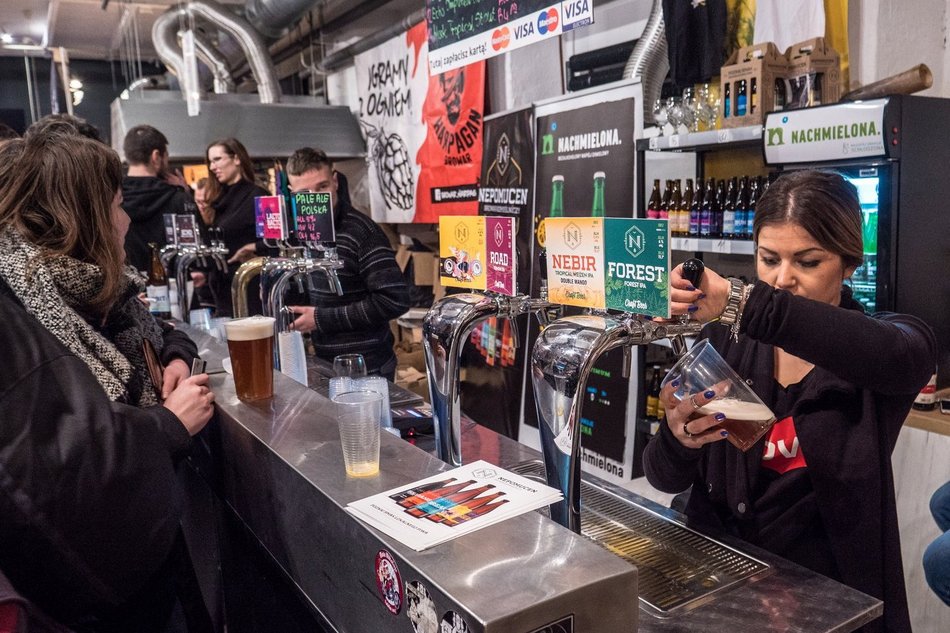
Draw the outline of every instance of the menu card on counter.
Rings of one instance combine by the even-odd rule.
[[[480,460],[470,464],[392,489],[348,504],[347,511],[372,526],[417,551],[421,551],[457,537],[558,501],[563,497],[556,489]]]

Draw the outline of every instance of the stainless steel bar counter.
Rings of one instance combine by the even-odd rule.
[[[344,509],[347,503],[447,470],[448,466],[426,452],[387,433],[381,435],[380,475],[364,479],[346,478],[332,404],[324,397],[276,372],[274,399],[246,404],[235,397],[231,377],[221,373],[211,377],[218,413],[211,449],[216,466],[216,486],[227,507],[239,518],[325,628],[356,633],[383,631],[422,633],[449,631],[535,633],[562,631],[608,632],[765,631],[847,632],[882,615],[881,602],[746,544],[727,540],[722,542],[771,566],[768,572],[729,587],[669,616],[638,606],[638,569],[602,547],[533,511],[418,553],[352,517]],[[463,455],[466,462],[481,459],[511,470],[540,457],[537,452],[473,423],[463,424]],[[590,478],[605,493],[634,503],[674,523],[680,520],[674,512],[611,484]],[[385,592],[377,577],[377,558],[383,550],[391,556],[402,580],[398,596]],[[206,357],[220,357],[226,350],[219,342],[188,328]],[[444,629],[433,628],[432,618],[443,621]]]

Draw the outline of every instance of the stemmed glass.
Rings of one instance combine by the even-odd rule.
[[[358,378],[367,376],[367,371],[364,357],[360,354],[342,354],[334,357],[333,364],[334,377],[345,377]]]
[[[668,120],[668,112],[666,102],[662,99],[656,99],[653,105],[652,112],[656,124],[661,130],[665,126]]]

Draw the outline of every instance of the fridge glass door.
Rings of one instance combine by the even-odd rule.
[[[854,170],[842,171],[842,175],[857,188],[862,214],[864,262],[855,271],[850,281],[855,299],[862,303],[869,314],[877,310],[876,294],[878,278],[877,260],[878,252],[878,221],[880,206],[881,174],[876,166]]]

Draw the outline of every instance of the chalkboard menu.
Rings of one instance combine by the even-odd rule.
[[[335,233],[332,210],[331,195],[327,192],[298,192],[293,195],[293,209],[296,223],[297,237],[302,243],[323,243],[335,241]]]
[[[429,61],[431,72],[437,74],[531,44],[593,22],[593,0],[572,0],[563,2],[556,0],[427,0],[427,18],[429,45]]]

